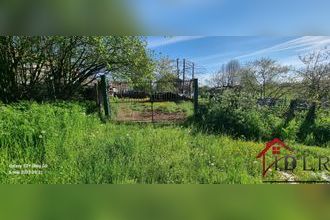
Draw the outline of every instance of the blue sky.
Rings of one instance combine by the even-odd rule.
[[[198,77],[205,79],[216,71],[225,63],[232,59],[237,59],[243,64],[252,60],[263,57],[268,57],[276,60],[283,65],[290,65],[296,67],[302,66],[298,56],[303,55],[311,51],[330,46],[330,36],[297,36],[283,37],[257,36],[253,37],[234,36],[179,36],[165,37],[151,36],[147,38],[148,44],[148,48],[152,50],[157,54],[161,56],[167,56],[172,59],[181,58],[179,59],[185,58],[194,62],[199,66],[205,67],[204,75]]]
[[[287,36],[298,35],[330,35],[330,28],[329,24],[330,18],[330,0],[125,0],[127,7],[135,16],[137,21],[145,28],[146,32],[155,35],[223,35],[231,36],[254,35],[283,35]]]

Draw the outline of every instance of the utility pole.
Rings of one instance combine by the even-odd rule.
[[[179,58],[177,58],[176,61],[177,75],[178,80],[180,77],[179,63]]]
[[[185,79],[185,69],[186,71],[185,63],[185,59],[183,59],[183,76],[182,80],[183,78],[182,85],[182,92],[184,95],[184,91]]]
[[[183,59],[183,81],[185,81],[185,76],[186,64],[185,59]]]
[[[194,79],[194,63],[192,63],[192,79]]]

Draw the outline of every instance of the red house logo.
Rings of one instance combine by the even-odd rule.
[[[262,174],[263,177],[267,174],[268,170],[279,160],[283,158],[283,157],[278,159],[277,156],[279,156],[281,152],[281,149],[284,149],[290,151],[288,152],[292,152],[292,150],[283,142],[279,139],[278,138],[274,138],[273,140],[266,143],[266,147],[258,154],[257,158],[262,158],[262,165],[263,169]],[[266,165],[266,153],[271,149],[272,151],[272,155],[276,156],[275,157],[275,161],[271,163],[267,168]]]

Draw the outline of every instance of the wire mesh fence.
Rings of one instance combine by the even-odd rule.
[[[193,104],[192,102],[194,97],[193,80],[162,80],[158,81],[148,81],[134,82],[114,81],[109,83],[109,88],[110,104],[112,111],[112,119],[116,121],[129,121],[152,122],[176,122],[185,120],[188,117],[193,114]]]

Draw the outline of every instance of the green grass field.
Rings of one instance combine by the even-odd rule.
[[[236,140],[229,137],[216,135],[209,135],[197,132],[191,126],[172,125],[132,124],[104,123],[94,114],[86,114],[86,108],[78,104],[63,103],[49,104],[26,103],[7,105],[0,105],[0,183],[7,183],[262,183],[260,161],[255,157],[264,147],[264,143],[259,143]],[[47,167],[35,169],[42,170],[42,174],[20,174],[12,172],[20,169],[14,166],[23,164],[47,165]],[[314,154],[330,154],[330,148],[308,147],[294,144],[294,148],[300,152],[308,151]],[[298,179],[310,178],[321,179],[321,174],[310,174],[298,169],[293,175]],[[283,178],[274,172],[270,174],[270,178]],[[322,174],[329,176],[329,172]]]

